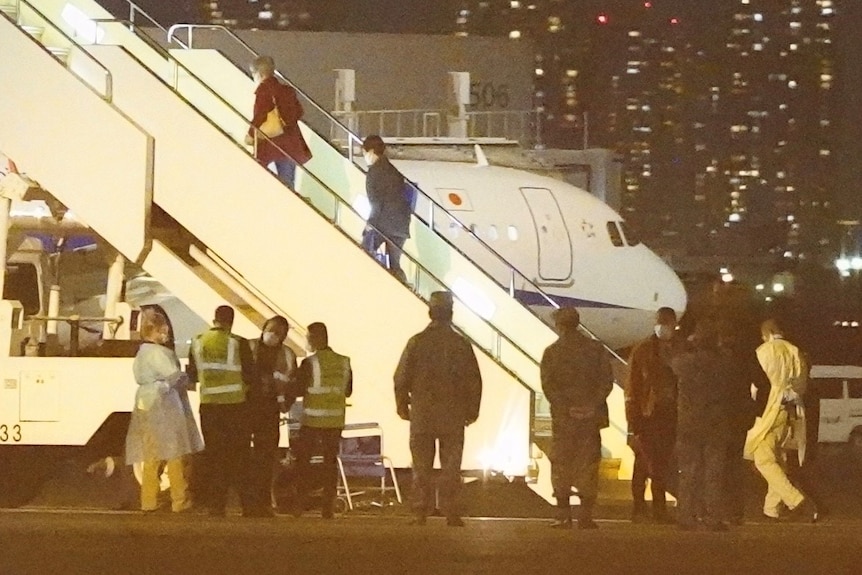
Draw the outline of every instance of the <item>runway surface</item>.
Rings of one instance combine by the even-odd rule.
[[[441,519],[432,518],[426,527],[409,526],[403,516],[344,516],[328,522],[315,517],[250,519],[234,515],[228,517],[149,515],[133,512],[46,509],[0,510],[0,575],[59,574],[175,574],[194,573],[263,575],[267,573],[358,574],[418,573],[422,574],[627,573],[683,573],[762,574],[797,573],[862,574],[862,520],[833,519],[816,525],[749,523],[725,533],[681,532],[672,526],[634,525],[625,520],[601,521],[597,532],[549,530],[546,519],[471,518],[463,528],[448,528]]]

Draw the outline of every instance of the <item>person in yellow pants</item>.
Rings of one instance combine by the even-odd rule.
[[[162,465],[166,466],[171,490],[172,510],[180,513],[193,507],[189,494],[184,457],[203,449],[203,442],[192,413],[187,394],[188,378],[182,371],[173,347],[170,327],[166,316],[157,308],[146,308],[142,314],[141,333],[143,341],[133,364],[133,372],[139,387],[135,397],[135,404],[126,440],[126,464],[142,464],[141,510],[147,513],[158,510],[159,478]]]

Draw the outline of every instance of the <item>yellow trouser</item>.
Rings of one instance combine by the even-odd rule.
[[[800,504],[804,496],[789,480],[784,469],[784,459],[780,444],[787,431],[787,415],[782,411],[772,428],[765,436],[763,440],[754,450],[754,462],[756,467],[768,484],[768,488],[764,503],[763,511],[765,515],[772,517],[779,517],[779,504],[783,502],[789,509],[793,509]]]
[[[185,464],[182,457],[166,461],[166,466],[170,487],[173,512],[179,512],[191,507],[191,502],[188,496],[188,484],[185,474]],[[141,507],[145,512],[159,508],[157,500],[160,489],[159,471],[162,461],[146,461],[143,465],[142,474],[141,497]]]

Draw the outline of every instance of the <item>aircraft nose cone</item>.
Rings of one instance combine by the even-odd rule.
[[[661,279],[656,289],[658,305],[658,307],[669,307],[675,310],[680,317],[686,309],[687,303],[687,295],[685,286],[673,270],[662,260],[659,259],[664,270],[660,275]]]
[[[649,262],[645,267],[649,272],[647,283],[641,289],[650,289],[650,302],[647,309],[656,310],[661,307],[671,307],[680,317],[685,310],[687,303],[687,296],[685,286],[670,266],[654,252],[647,247],[645,256],[643,251],[639,257],[643,257],[645,262]]]

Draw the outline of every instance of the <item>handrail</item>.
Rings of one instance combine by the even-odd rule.
[[[67,34],[58,26],[27,0],[17,0],[17,4],[18,8],[17,12],[19,20],[21,18],[20,7],[23,4],[55,32],[62,36],[69,44],[78,48],[84,55],[104,72],[105,76],[105,93],[101,94],[95,87],[73,70],[67,67],[70,72],[92,89],[103,99],[108,102],[112,102],[113,94],[113,77],[109,69],[91,54],[87,50],[83,49],[82,45]],[[6,14],[1,12],[7,18]],[[16,21],[16,28],[18,24]]]
[[[500,287],[508,290],[514,299],[514,287],[516,280],[531,288],[551,306],[556,309],[560,307],[554,299],[514,266],[499,253],[453,215],[434,198],[408,180],[409,184],[413,191],[430,202],[432,215],[429,221],[414,213],[424,223],[437,235],[463,256],[472,262],[485,275]],[[436,209],[443,211],[459,224],[466,234],[472,237],[484,251],[488,253],[499,263],[510,270],[509,286],[505,285],[489,274],[471,258],[451,242],[433,226],[433,211]],[[232,30],[222,25],[206,24],[192,24],[178,23],[169,27],[167,41],[175,41],[176,31],[186,30],[188,34],[187,50],[193,48],[193,31],[197,29],[215,30],[225,33],[251,55],[257,58],[258,53]],[[347,136],[348,142],[348,159],[361,170],[363,168],[355,163],[353,151],[354,145],[361,144],[362,140],[339,121],[330,111],[325,109],[288,78],[276,70],[276,75],[332,122],[340,127]],[[589,329],[581,325],[582,330],[590,337],[600,342],[612,356],[623,364],[628,363]],[[528,306],[521,304],[540,321],[545,322]]]
[[[495,325],[481,316],[454,294],[474,319],[478,319],[482,324],[488,327],[495,337],[496,345],[486,348],[478,344],[475,338],[471,338],[502,368],[511,374],[523,386],[531,392],[536,392],[524,379],[503,364],[498,351],[503,341],[533,364],[538,365],[536,360]],[[349,239],[356,245],[358,245],[339,224],[340,215],[345,209],[360,219],[364,219],[352,206],[304,166],[297,163],[297,167],[307,177],[316,184],[331,198],[336,207],[332,219],[312,202],[308,202],[320,214],[328,219]],[[254,126],[241,113],[165,49],[148,36],[130,28],[136,36],[149,44],[164,57],[186,73],[234,114],[250,129]],[[447,286],[445,282],[436,276],[409,253],[402,252],[415,266],[417,277],[414,285],[418,285],[418,278],[421,272],[440,286]],[[265,139],[285,156],[290,156],[267,136],[256,130],[257,137]],[[110,18],[98,19],[100,24],[106,23],[129,24],[126,20]],[[199,111],[202,117],[221,132],[226,133],[222,129],[203,113]],[[247,155],[252,155],[248,148],[236,143]],[[178,93],[178,87],[167,84],[170,89]],[[420,294],[414,291],[420,298],[428,300]],[[197,110],[192,102],[187,103]]]

